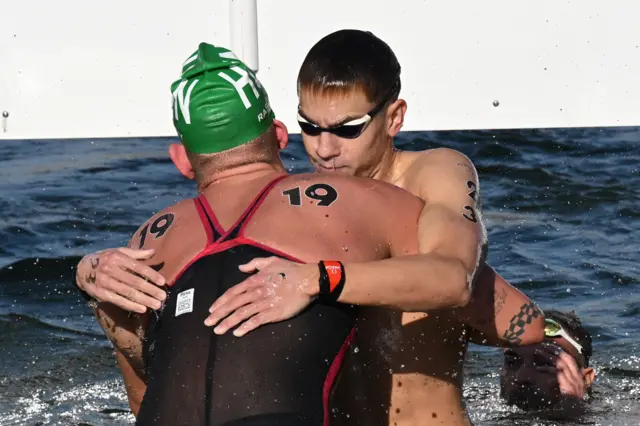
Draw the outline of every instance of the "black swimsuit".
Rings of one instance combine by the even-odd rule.
[[[137,425],[196,426],[287,426],[300,425],[325,426],[329,424],[331,391],[346,351],[353,337],[354,314],[349,307],[338,304],[332,306],[314,303],[299,315],[286,321],[265,325],[238,339],[230,331],[220,337],[204,324],[210,306],[222,293],[250,276],[238,270],[238,266],[256,257],[276,256],[298,261],[290,256],[244,237],[244,228],[270,191],[284,176],[274,180],[263,189],[228,232],[222,230],[206,199],[202,195],[194,201],[208,237],[208,244],[182,271],[169,289],[164,306],[151,317],[144,346],[144,354],[147,376],[147,388],[137,419]]]

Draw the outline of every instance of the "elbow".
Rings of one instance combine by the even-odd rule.
[[[463,261],[458,262],[458,269],[456,278],[456,282],[460,283],[459,298],[458,303],[455,307],[460,309],[468,305],[471,301],[475,283],[479,275],[483,268],[482,267],[485,263],[487,251],[487,246],[486,241],[484,238],[482,242],[478,247],[478,251],[472,264],[468,264]]]
[[[470,304],[472,291],[466,285],[459,289],[456,295],[454,302],[451,307],[454,308],[463,308]]]
[[[470,302],[471,300],[472,291],[468,286],[464,286],[460,291],[459,296],[458,294],[457,304],[453,307],[456,308],[463,308],[467,306]]]
[[[472,279],[465,266],[462,262],[456,261],[454,266],[452,269],[453,276],[451,282],[455,284],[450,287],[452,291],[451,295],[451,301],[450,308],[462,308],[466,306],[470,303],[472,295]]]

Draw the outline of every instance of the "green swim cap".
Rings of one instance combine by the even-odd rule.
[[[274,116],[268,101],[268,95],[253,72],[228,49],[200,42],[198,50],[187,59],[183,65],[181,78],[170,85],[173,98],[173,117],[174,125],[186,149],[190,152],[199,154],[214,153],[230,149],[248,142],[263,134],[273,122]]]

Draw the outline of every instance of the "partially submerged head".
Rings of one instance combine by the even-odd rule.
[[[170,149],[171,158],[183,175],[196,178],[200,187],[211,174],[254,163],[281,164],[278,152],[278,141],[283,137],[283,125],[274,119],[267,93],[253,72],[228,49],[201,42],[196,51],[184,62],[181,77],[171,85],[173,100],[173,122],[183,145],[172,145]],[[286,144],[286,128],[284,135]]]
[[[507,402],[526,410],[540,410],[555,409],[560,402],[565,402],[567,397],[580,401],[585,395],[561,393],[556,366],[557,354],[561,350],[570,356],[570,361],[574,365],[579,377],[573,379],[583,381],[585,391],[589,392],[595,376],[594,370],[588,366],[592,352],[592,342],[590,334],[584,327],[576,314],[554,310],[547,310],[545,314],[546,325],[545,330],[545,340],[541,344],[521,347],[505,350],[503,367],[501,373],[501,395]]]
[[[398,98],[401,86],[400,79],[400,66],[394,53],[386,43],[369,32],[354,30],[341,30],[328,35],[315,44],[305,58],[298,75],[299,117],[305,147],[314,165],[320,171],[335,171],[363,176],[372,176],[385,155],[390,154],[392,147],[392,138],[399,132],[403,122],[406,103]]]

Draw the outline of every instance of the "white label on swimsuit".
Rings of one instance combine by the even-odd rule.
[[[178,294],[177,296],[176,311],[175,315],[176,317],[183,314],[193,312],[193,305],[194,289],[189,289]]]

